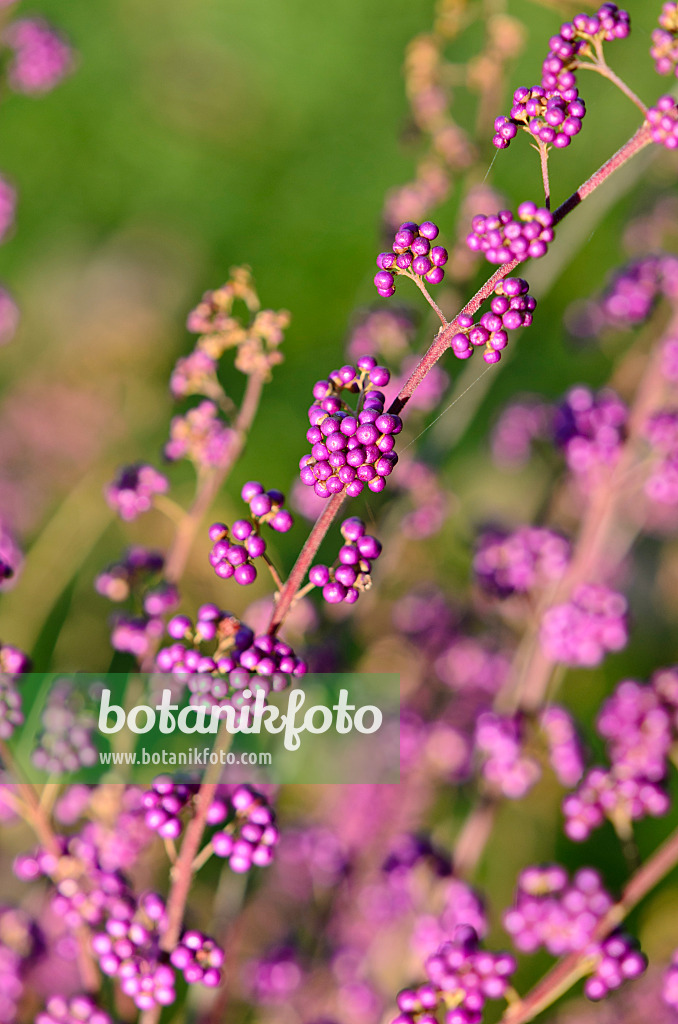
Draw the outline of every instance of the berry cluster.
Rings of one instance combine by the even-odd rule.
[[[159,651],[156,660],[157,670],[187,679],[192,695],[191,703],[211,702],[211,687],[213,682],[228,683],[226,696],[230,699],[239,692],[258,684],[266,691],[284,689],[288,684],[290,675],[297,677],[306,673],[306,663],[295,655],[293,649],[283,641],[268,634],[257,636],[236,617],[212,604],[199,607],[195,627],[187,615],[174,616],[167,625],[167,633],[177,642]],[[209,655],[203,648],[205,644],[215,644]],[[215,703],[224,703],[224,699],[217,699]]]
[[[562,93],[575,88],[576,84],[575,72],[580,58],[595,57],[602,43],[625,38],[630,34],[630,18],[627,12],[618,8],[615,3],[604,3],[594,15],[586,13],[577,14],[572,21],[561,25],[560,32],[549,40],[550,50],[543,64],[541,85],[548,91],[558,91]]]
[[[309,572],[309,581],[318,587],[322,587],[323,599],[331,604],[343,602],[351,604],[358,600],[359,594],[371,587],[372,562],[378,558],[382,549],[380,542],[375,538],[367,534],[364,522],[359,517],[352,517],[343,521],[340,531],[345,542],[340,549],[334,565],[329,567],[323,564],[314,565]]]
[[[213,939],[196,930],[188,930],[183,933],[179,942],[170,953],[170,963],[182,973],[185,981],[189,984],[200,983],[208,987],[217,987],[221,980],[221,968],[223,964],[225,955],[223,950]]]
[[[518,207],[518,220],[510,210],[503,210],[493,216],[479,215],[473,218],[471,225],[472,229],[466,238],[467,247],[475,252],[483,252],[489,262],[495,264],[503,264],[515,259],[524,260],[529,257],[536,258],[544,256],[554,236],[552,225],[553,219],[551,212],[543,208],[538,208],[534,202],[527,200]]]
[[[509,117],[501,116],[495,120],[493,143],[497,149],[506,149],[521,127],[540,142],[560,148],[566,148],[574,137],[581,131],[583,118],[586,112],[584,101],[579,96],[576,88],[566,90],[562,93],[557,91],[549,92],[538,85],[530,89],[524,87],[514,91],[513,104]]]
[[[30,660],[26,654],[18,648],[8,644],[3,644],[0,640],[0,674],[5,673],[12,675],[16,675],[28,672],[31,665]]]
[[[561,535],[545,528],[531,527],[522,527],[511,533],[493,530],[480,534],[473,562],[473,568],[479,583],[486,592],[504,598],[518,593],[525,594],[561,579],[569,563],[570,557],[570,543]]]
[[[538,780],[541,774],[539,765],[535,760],[524,753],[521,732],[521,722],[517,719],[498,715],[492,712],[485,712],[478,717],[475,735],[475,745],[483,760],[482,771],[485,778],[493,788],[509,799],[521,799]]]
[[[568,789],[576,785],[580,780],[584,772],[584,761],[580,741],[572,717],[564,708],[553,705],[544,709],[539,716],[539,725],[546,738],[550,763],[559,782]]]
[[[50,690],[47,703],[41,717],[42,728],[31,757],[33,763],[39,770],[54,774],[77,772],[81,768],[90,767],[98,762],[98,752],[93,743],[95,719],[79,705],[78,698],[70,682],[64,679],[56,682]]]
[[[34,95],[51,91],[72,68],[73,58],[71,47],[47,23],[40,19],[21,19],[12,23],[3,33],[3,42],[13,50],[13,55],[8,68],[8,80],[10,85],[16,92]]]
[[[533,312],[536,307],[536,300],[528,294],[529,286],[526,280],[519,278],[507,278],[498,282],[490,306],[490,312],[482,314],[478,323],[474,322],[473,317],[462,313],[455,319],[459,330],[451,339],[450,346],[455,356],[463,360],[471,357],[476,347],[484,347],[483,358],[486,363],[493,364],[500,361],[502,352],[508,344],[508,331],[531,325]]]
[[[373,280],[380,296],[389,297],[393,295],[395,290],[395,276],[400,275],[423,278],[428,284],[439,284],[444,278],[444,267],[448,260],[448,252],[443,246],[430,244],[438,237],[439,229],[434,223],[428,221],[419,225],[413,222],[404,222],[397,230],[391,252],[382,252],[377,258],[378,271]]]
[[[566,869],[556,864],[527,867],[519,874],[513,905],[505,912],[503,922],[517,949],[530,954],[542,947],[555,956],[585,949],[590,943],[597,924],[613,905],[613,899],[603,886],[599,874],[591,868],[580,869],[570,882]]]
[[[572,840],[582,841],[608,817],[624,835],[632,821],[651,815],[660,817],[669,809],[669,799],[665,786],[669,754],[675,739],[678,701],[678,678],[674,670],[664,670],[655,674],[648,687],[629,680],[622,682],[603,706],[597,720],[597,730],[604,740],[611,765],[610,769],[594,768],[589,771],[577,791],[564,799],[563,808],[566,820],[565,831]]]
[[[668,2],[663,5],[662,12],[658,18],[660,27],[652,32],[652,43],[650,54],[654,61],[657,73],[664,75],[677,72],[678,62],[678,2]]]
[[[150,789],[144,792],[142,796],[142,805],[145,811],[144,819],[147,826],[155,831],[164,839],[177,839],[182,832],[181,813],[191,800],[195,792],[195,786],[188,784],[181,784],[161,777],[154,780]]]
[[[93,935],[91,944],[103,974],[118,978],[123,993],[131,997],[139,1010],[150,1010],[157,1006],[171,1005],[176,999],[174,971],[161,954],[159,940],[166,923],[165,902],[155,893],[148,893],[139,900],[138,904],[130,896],[112,901],[108,908],[104,929]]]
[[[678,148],[678,109],[674,97],[667,95],[663,95],[657,101],[655,106],[649,108],[647,112],[647,119],[649,123],[651,136],[653,141],[671,150]]]
[[[329,375],[328,379],[316,383],[313,390],[314,401],[309,410],[310,427],[305,436],[312,446],[311,453],[300,460],[300,478],[303,484],[313,487],[318,496],[324,498],[345,491],[351,497],[357,497],[366,486],[376,494],[385,488],[385,477],[390,475],[398,460],[395,449],[395,436],[403,429],[400,417],[384,412],[385,396],[380,389],[389,383],[391,373],[371,356],[362,356],[355,366],[345,366]],[[345,391],[359,395],[359,411],[355,413],[341,397]]]
[[[105,496],[109,506],[117,512],[123,520],[130,521],[152,508],[154,494],[163,494],[167,492],[169,485],[167,478],[150,465],[141,463],[122,468],[115,480],[105,489]]]
[[[109,600],[117,603],[125,601],[149,579],[157,576],[162,572],[164,565],[164,557],[162,553],[139,546],[131,546],[124,554],[121,561],[108,567],[96,577],[95,588],[98,593]]]
[[[544,651],[551,660],[573,666],[593,667],[601,663],[606,653],[624,649],[628,638],[627,613],[627,602],[623,595],[601,584],[581,584],[575,588],[569,601],[549,608],[543,617],[540,632],[540,640]]]
[[[604,998],[609,992],[618,988],[626,980],[640,976],[646,970],[647,960],[638,950],[636,941],[617,930],[600,942],[593,940],[597,925],[613,905],[613,900],[604,888],[597,872],[589,868],[579,870],[570,883],[565,869],[558,865],[526,868],[519,877],[514,903],[504,916],[504,926],[511,935],[517,948],[525,952],[534,952],[543,945],[554,957],[573,952],[583,952],[590,963],[592,972],[584,986],[585,996],[594,1001]]]
[[[44,1009],[35,1016],[34,1024],[113,1024],[112,1018],[104,1011],[99,1008],[91,997],[87,995],[74,995],[68,998],[61,995],[56,995],[49,998]]]
[[[186,458],[193,462],[196,467],[223,467],[230,457],[232,446],[236,436],[235,432],[220,419],[218,407],[211,400],[205,400],[189,410],[185,415],[174,417],[170,425],[170,438],[164,449],[165,457],[170,461]]]
[[[446,943],[426,961],[426,971],[431,985],[413,993],[407,991],[399,995],[398,1002],[403,1014],[397,1019],[403,1023],[414,1020],[420,1005],[424,1004],[423,1009],[429,1010],[431,999],[430,986],[437,998],[436,1003],[453,1006],[445,1015],[446,1024],[477,1024],[482,1018],[485,1002],[489,999],[499,999],[505,995],[516,967],[515,959],[508,953],[494,953],[480,948],[477,933],[469,926],[460,926],[455,931],[452,941]]]
[[[246,786],[239,786],[232,795],[230,802],[235,814],[227,828],[214,834],[212,838],[212,846],[216,856],[228,859],[231,870],[238,873],[244,873],[250,870],[252,865],[266,866],[272,862],[273,851],[279,840],[279,832],[275,825],[275,815],[266,798],[260,793]]]
[[[594,973],[584,983],[584,993],[589,1000],[596,1001],[603,999],[612,991],[616,990],[627,980],[631,980],[641,976],[647,970],[647,958],[639,951],[637,941],[629,936],[617,931],[604,940],[597,950]]]
[[[552,427],[555,444],[563,450],[568,467],[581,485],[587,488],[598,481],[600,474],[616,464],[626,435],[628,407],[610,388],[595,392],[581,385],[570,390],[556,410]]]
[[[293,518],[290,512],[282,506],[285,499],[283,492],[273,489],[266,491],[259,482],[247,482],[242,489],[242,497],[250,506],[251,520],[241,519],[235,521],[230,529],[221,522],[213,523],[209,530],[209,537],[213,544],[209,557],[210,562],[217,576],[223,579],[233,578],[241,585],[249,585],[258,577],[254,559],[265,556],[266,544],[259,531],[264,522],[277,532],[285,533],[293,526]]]

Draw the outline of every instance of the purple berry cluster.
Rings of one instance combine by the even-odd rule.
[[[226,465],[230,457],[236,433],[220,419],[218,407],[213,401],[205,400],[189,410],[185,415],[174,417],[170,425],[170,438],[164,449],[165,456],[170,462],[185,458],[193,462],[196,467],[217,468]]]
[[[531,325],[534,311],[536,307],[536,299],[528,294],[529,288],[528,282],[520,278],[507,278],[498,282],[490,305],[490,311],[481,315],[479,322],[475,323],[472,316],[462,313],[456,319],[456,324],[459,329],[450,342],[450,346],[455,356],[463,360],[471,357],[476,348],[483,347],[483,358],[486,363],[493,364],[500,361],[502,352],[508,344],[508,331]]]
[[[31,95],[41,94],[51,91],[71,70],[73,63],[73,56],[70,46],[42,19],[20,19],[12,23],[3,33],[2,42],[14,52],[8,68],[8,81],[14,91]]]
[[[221,981],[221,969],[225,956],[223,949],[210,937],[196,930],[188,930],[183,933],[179,942],[170,953],[170,963],[182,973],[185,981],[189,984],[201,983],[207,987],[217,987]]]
[[[572,716],[562,707],[551,705],[543,710],[539,717],[539,724],[547,742],[550,763],[559,782],[566,788],[570,789],[580,781],[584,772],[584,761],[581,745]]]
[[[586,387],[579,386],[570,390],[555,411],[552,429],[555,443],[563,452],[569,469],[585,489],[598,482],[601,472],[605,472],[617,462],[626,434],[628,409],[626,405],[610,388],[595,392]]]
[[[519,874],[513,904],[504,914],[504,927],[511,936],[516,949],[530,954],[543,947],[555,957],[589,947],[597,924],[613,905],[613,899],[603,886],[600,875],[591,868],[580,869],[570,882],[566,869],[556,864],[527,867]]]
[[[511,978],[516,969],[515,959],[508,953],[500,952],[496,953],[480,948],[478,935],[469,925],[457,927],[451,941],[447,942],[426,961],[426,972],[430,983],[415,990],[406,990],[398,995],[398,1003],[401,1013],[397,1020],[399,1024],[410,1024],[413,1020],[427,1023],[435,1018],[432,1012],[439,1005],[450,1006],[445,1015],[446,1024],[477,1024],[481,1021],[486,1001],[503,998],[508,990]]]
[[[274,530],[281,533],[289,531],[294,523],[290,512],[282,507],[285,499],[284,494],[278,490],[272,489],[266,492],[260,483],[252,481],[245,484],[241,492],[243,500],[249,504],[251,519],[237,519],[230,528],[219,522],[212,524],[209,530],[209,537],[213,544],[209,557],[210,562],[217,576],[223,579],[234,578],[237,583],[244,586],[253,583],[257,576],[254,560],[266,554],[266,543],[260,532],[262,524],[267,524]]]
[[[597,926],[613,905],[613,900],[603,886],[599,874],[591,868],[579,869],[570,883],[566,870],[557,864],[526,868],[519,877],[514,903],[504,916],[504,926],[511,935],[517,948],[525,952],[533,952],[543,946],[555,957],[574,952],[584,953],[591,966],[591,973],[584,985],[585,996],[593,1001],[600,1000],[627,980],[639,977],[647,968],[647,959],[639,951],[634,939],[617,930],[598,943],[594,937]]]
[[[3,644],[0,640],[0,674],[5,673],[12,675],[18,675],[30,671],[31,663],[27,655],[17,647],[7,644]]]
[[[166,923],[166,911],[164,901],[156,893],[146,893],[137,903],[131,896],[111,901],[103,930],[95,933],[92,938],[92,948],[103,974],[118,979],[123,993],[131,998],[139,1010],[151,1010],[158,1006],[171,1005],[176,999],[174,971],[160,951],[160,939]]]
[[[538,85],[530,89],[523,87],[514,92],[513,103],[509,117],[501,116],[495,120],[493,143],[497,149],[506,149],[517,133],[519,126],[540,142],[547,145],[553,145],[557,148],[566,148],[574,137],[581,131],[583,118],[586,112],[584,101],[579,96],[576,88],[566,90],[562,93],[557,91],[548,92]]]
[[[493,216],[476,215],[471,222],[472,231],[466,237],[467,247],[474,252],[482,252],[490,263],[503,264],[515,259],[539,258],[545,255],[549,244],[553,239],[553,217],[550,211],[544,208],[538,208],[534,202],[527,200],[518,207],[517,220],[511,211],[503,210]]]
[[[478,717],[475,734],[475,747],[483,759],[482,770],[483,776],[493,789],[509,799],[520,799],[533,787],[540,777],[541,771],[537,761],[524,753],[521,723],[518,719],[499,715],[493,712],[485,712]]]
[[[144,819],[147,826],[158,833],[164,839],[177,839],[182,831],[181,813],[188,805],[194,796],[195,790],[194,785],[176,783],[167,778],[159,777],[153,781],[150,789],[145,791],[142,796],[142,805],[145,812]]]
[[[345,602],[349,604],[355,603],[362,592],[370,588],[372,583],[371,578],[372,562],[378,558],[383,548],[377,539],[367,534],[364,522],[359,517],[351,517],[342,522],[341,533],[345,543],[341,547],[334,565],[328,566],[321,564],[314,565],[309,572],[309,581],[321,589],[324,600],[331,604]]]
[[[647,958],[639,951],[637,940],[617,930],[602,942],[598,948],[594,973],[584,982],[584,993],[589,1000],[598,1001],[617,989],[626,981],[640,977],[647,969]]]
[[[678,257],[669,253],[655,253],[634,260],[615,272],[601,296],[586,304],[579,332],[585,335],[599,335],[605,328],[628,330],[644,323],[654,311],[658,298],[662,295],[674,303],[678,292]]]
[[[546,528],[522,527],[510,533],[496,530],[486,531],[479,537],[473,562],[473,569],[480,585],[486,592],[504,598],[517,594],[526,594],[554,583],[562,578],[569,564],[571,547],[569,541],[559,534]]]
[[[56,995],[49,998],[44,1009],[35,1016],[34,1024],[113,1024],[113,1020],[106,1012],[99,1008],[91,996],[78,994],[68,997],[60,995]]]
[[[67,680],[57,680],[50,690],[48,700],[41,717],[42,728],[31,757],[33,763],[38,770],[53,774],[66,774],[76,772],[82,768],[90,767],[98,762],[98,753],[93,741],[95,722],[93,716],[81,707],[72,684]]]
[[[606,653],[620,651],[625,647],[628,639],[627,602],[623,595],[601,584],[580,584],[574,590],[569,601],[549,608],[543,617],[540,632],[540,641],[545,654],[553,661],[572,666],[592,667],[602,663]]]
[[[162,553],[139,546],[133,546],[126,550],[120,562],[111,565],[98,575],[95,581],[95,589],[102,596],[113,602],[123,602],[140,589],[148,580],[158,576],[164,568],[164,557]]]
[[[650,54],[654,61],[657,73],[663,75],[677,73],[678,63],[678,3],[674,2],[663,3],[662,12],[659,17],[659,27],[652,32],[652,43]]]
[[[378,269],[374,282],[380,297],[391,297],[395,290],[395,277],[399,275],[423,278],[428,284],[439,284],[444,278],[444,267],[448,260],[448,252],[443,246],[430,244],[437,238],[440,229],[433,223],[428,221],[419,225],[413,222],[406,222],[400,225],[395,235],[392,251],[380,253],[376,260]]]
[[[595,57],[602,43],[626,38],[630,31],[630,17],[626,11],[618,8],[615,3],[604,3],[594,15],[587,13],[577,14],[572,21],[562,24],[559,33],[549,40],[549,52],[543,64],[541,85],[548,91],[558,91],[562,93],[577,87],[575,72],[581,58]]]
[[[152,507],[154,494],[166,494],[169,486],[167,478],[150,465],[141,463],[124,467],[113,482],[105,489],[105,496],[109,506],[117,512],[124,521],[131,521]]]
[[[649,123],[652,141],[674,151],[678,146],[678,109],[675,98],[669,95],[663,95],[657,101],[655,106],[649,108],[647,112],[647,119]]]
[[[319,497],[326,498],[345,490],[350,497],[357,497],[367,485],[372,492],[378,493],[384,489],[386,481],[398,461],[395,446],[395,437],[402,429],[401,417],[384,412],[385,396],[380,389],[389,383],[391,373],[371,356],[362,356],[355,367],[347,365],[329,375],[328,379],[316,383],[313,390],[314,401],[309,410],[310,427],[305,437],[312,446],[311,453],[300,460],[300,478],[303,484],[312,486]],[[354,412],[341,396],[343,392],[359,395],[359,411]]]
[[[257,679],[264,688],[283,689],[289,684],[288,676],[302,676],[307,670],[306,662],[296,656],[289,644],[267,634],[258,636],[236,617],[212,604],[199,607],[195,626],[187,615],[176,615],[167,624],[167,632],[176,642],[158,652],[155,668],[160,672],[173,674],[186,679],[191,690],[196,684],[196,693],[207,699],[199,684],[211,685],[210,677],[215,676],[217,682],[228,682],[228,698],[255,685]],[[215,645],[210,654],[203,649],[205,644]]]
[[[611,697],[604,703],[597,720],[597,731],[605,742],[610,768],[595,767],[588,772],[579,788],[564,799],[565,830],[570,839],[582,841],[607,818],[625,835],[631,822],[647,816],[662,816],[669,810],[669,799],[665,786],[670,752],[676,736],[678,697],[678,686],[675,670],[663,670],[654,675],[649,685],[643,685],[631,680],[621,682]]]
[[[279,840],[279,832],[275,825],[275,815],[264,795],[247,786],[238,786],[233,793],[230,802],[234,813],[231,821],[225,829],[214,834],[212,838],[212,846],[215,855],[228,860],[231,870],[238,873],[244,873],[250,870],[252,865],[267,866],[273,860],[273,852]]]

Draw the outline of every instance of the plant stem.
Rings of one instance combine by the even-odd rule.
[[[583,62],[576,65],[578,70],[585,69],[589,69],[598,73],[607,79],[618,88],[623,94],[629,98],[645,117],[647,113],[647,107],[637,95],[603,60],[601,63],[595,63]]]
[[[549,157],[548,146],[543,141],[539,140],[537,148],[540,156],[541,171],[545,197],[545,208],[550,211],[551,200],[551,196],[548,166],[548,155]]]
[[[166,559],[165,576],[169,582],[177,582],[182,576],[198,530],[218,491],[242,452],[258,408],[265,378],[256,373],[248,376],[246,389],[233,427],[235,435],[229,451],[228,459],[224,465],[205,472],[200,476],[194,501],[179,525]]]
[[[346,499],[345,491],[331,497],[320,514],[307,539],[288,578],[280,591],[268,629],[269,634],[275,633],[284,620],[308,571],[320,545],[333,521]]]
[[[599,942],[612,932],[647,894],[678,864],[678,828],[665,841],[635,873],[626,885],[621,900],[604,915],[593,933],[592,941]],[[587,972],[585,962],[590,954],[584,950],[569,954],[557,963],[532,990],[529,994],[516,1004],[509,1007],[502,1017],[502,1024],[527,1024],[545,1009],[549,1007],[581,977]]]
[[[419,276],[412,273],[408,273],[404,276],[408,276],[417,286],[424,296],[426,300],[436,313],[442,322],[443,326],[447,326],[448,322],[441,310],[428,291],[428,290]]]

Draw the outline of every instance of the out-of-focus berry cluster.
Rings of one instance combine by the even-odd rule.
[[[652,42],[650,54],[654,61],[657,73],[663,75],[676,73],[678,65],[678,4],[674,2],[663,3],[662,11],[659,17],[659,28],[652,31]]]
[[[620,683],[611,697],[603,704],[597,720],[597,730],[604,740],[610,762],[610,768],[594,767],[589,771],[576,791],[564,798],[565,832],[572,840],[583,841],[608,818],[623,836],[627,834],[631,823],[648,815],[661,817],[669,810],[669,798],[665,783],[668,770],[668,757],[676,736],[678,704],[678,674],[674,668],[656,672],[648,686],[629,680]]]
[[[591,966],[584,988],[585,995],[592,1000],[599,1000],[628,980],[638,977],[646,970],[647,960],[633,939],[618,931],[598,942],[594,937],[597,926],[613,906],[613,900],[604,888],[597,872],[589,868],[579,870],[570,882],[564,868],[554,865],[527,868],[519,875],[514,904],[504,915],[504,923],[517,948],[525,952],[534,952],[543,945],[554,957],[573,952],[584,953]]]

